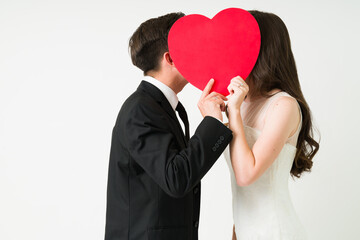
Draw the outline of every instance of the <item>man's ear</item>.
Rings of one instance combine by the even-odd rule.
[[[172,65],[170,66],[175,66],[173,61],[169,53],[170,52],[165,52],[163,56],[163,57],[167,64]]]

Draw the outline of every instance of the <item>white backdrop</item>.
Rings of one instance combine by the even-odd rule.
[[[175,11],[182,11],[186,14],[197,13],[212,17],[220,10],[230,7],[261,10],[275,13],[283,19],[289,30],[303,92],[313,112],[315,121],[321,132],[321,150],[315,158],[313,172],[290,184],[292,196],[297,211],[308,232],[310,239],[358,239],[360,234],[358,223],[360,215],[360,187],[357,175],[360,168],[359,125],[360,121],[358,91],[360,84],[358,75],[360,4],[355,0],[340,1],[248,0],[244,1],[186,0],[177,1],[65,0],[50,1],[32,0],[0,0],[0,240],[58,240],[83,239],[94,240],[103,239],[105,219],[107,172],[112,128],[122,103],[136,88],[142,77],[141,71],[132,66],[127,47],[128,40],[139,24],[147,19]],[[232,226],[230,180],[227,167],[222,156],[203,180],[200,228],[200,239],[213,240],[231,239]],[[188,111],[192,133],[201,120],[201,116],[196,106],[200,91],[189,85],[178,95]]]

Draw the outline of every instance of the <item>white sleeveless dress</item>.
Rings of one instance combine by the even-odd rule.
[[[296,152],[296,144],[302,121],[302,117],[297,130],[290,138],[289,138],[278,156],[271,166],[251,185],[242,187],[237,185],[230,158],[229,145],[224,152],[224,156],[228,164],[230,171],[233,199],[233,217],[237,239],[238,240],[300,240],[307,239],[305,231],[295,212],[289,193],[288,184],[291,169]],[[258,104],[251,104],[256,107],[252,109],[247,109],[247,114],[243,120],[246,139],[251,149],[260,135],[261,131],[251,127],[247,126],[259,118],[264,118],[267,110],[276,99],[281,96],[291,96],[284,92],[280,92]],[[241,111],[247,107],[244,101]]]

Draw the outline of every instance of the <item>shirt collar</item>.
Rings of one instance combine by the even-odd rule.
[[[176,110],[177,105],[179,101],[177,96],[175,92],[169,87],[165,84],[154,78],[150,76],[145,76],[143,79],[156,87],[163,93],[169,102],[174,111]]]

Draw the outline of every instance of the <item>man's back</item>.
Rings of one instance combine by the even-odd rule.
[[[181,130],[177,128],[177,124],[161,106],[157,101],[145,92],[141,90],[137,90],[134,94],[131,95],[123,105],[121,109],[116,123],[113,129],[112,144],[110,156],[110,160],[108,186],[108,200],[106,234],[106,239],[187,239],[194,239],[190,237],[196,229],[194,225],[188,224],[194,219],[198,219],[200,199],[200,183],[194,190],[179,198],[172,197],[162,190],[159,186],[130,155],[127,138],[127,134],[133,134],[134,126],[127,125],[132,117],[140,117],[141,109],[149,107],[154,110],[153,114],[161,114],[164,122],[152,123],[155,125],[159,125],[173,135],[176,140],[172,143],[176,149],[181,149],[185,147],[182,135],[178,136]],[[143,121],[150,120],[153,116],[141,116]]]

